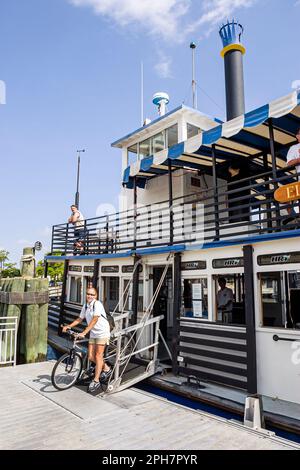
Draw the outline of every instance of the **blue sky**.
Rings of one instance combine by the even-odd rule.
[[[245,32],[243,41],[247,51],[244,64],[245,74],[246,109],[250,110],[291,91],[292,83],[300,79],[299,52],[299,29],[300,1],[293,0],[2,0],[0,6],[0,80],[6,84],[6,104],[0,106],[0,143],[1,173],[0,194],[1,214],[0,247],[9,250],[12,261],[18,261],[23,247],[41,239],[46,250],[49,246],[51,226],[65,221],[69,215],[69,205],[73,202],[76,182],[76,149],[86,148],[86,153],[82,157],[80,194],[82,211],[86,217],[94,217],[100,204],[111,203],[117,208],[121,177],[120,151],[109,146],[112,142],[140,126],[140,62],[144,61],[145,117],[154,118],[157,112],[152,103],[152,94],[158,91],[168,92],[171,98],[169,110],[183,103],[191,106],[191,59],[189,45],[191,39],[197,43],[196,62],[198,89],[198,108],[205,113],[222,119],[225,115],[224,75],[218,26],[228,18],[236,17],[244,26]]]

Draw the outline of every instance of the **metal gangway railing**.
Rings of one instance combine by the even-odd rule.
[[[103,394],[108,393],[112,393],[123,390],[155,374],[159,368],[158,354],[159,340],[159,336],[163,339],[159,328],[160,322],[164,317],[163,315],[153,316],[153,309],[169,267],[173,262],[174,256],[171,252],[167,257],[164,269],[155,291],[141,319],[138,323],[126,327],[118,331],[114,334],[115,350],[111,356],[106,356],[106,360],[113,359],[114,363],[111,375],[106,386],[102,386]],[[138,269],[141,260],[135,265],[134,270]],[[123,293],[124,296],[128,296],[129,291]],[[140,356],[143,352],[143,357]]]
[[[10,365],[16,366],[17,343],[17,339],[18,317],[0,317],[0,367]]]
[[[108,353],[106,360],[114,363],[112,374],[106,388],[103,393],[105,394],[123,390],[153,375],[157,372],[159,363],[158,358],[158,351],[160,330],[159,329],[160,322],[164,317],[161,315],[144,320],[138,323],[118,331],[114,334],[115,350]]]

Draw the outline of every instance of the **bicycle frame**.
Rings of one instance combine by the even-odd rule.
[[[82,372],[82,373],[87,369],[88,365],[88,349],[82,348],[84,347],[79,346],[79,343],[87,343],[89,339],[77,339],[79,338],[73,334],[75,333],[69,333],[70,336],[73,336],[73,342],[72,346],[69,350],[70,366],[70,370],[67,369],[67,365],[66,368],[67,372],[71,372],[73,366],[73,362],[74,356],[76,352],[80,354],[82,358],[83,367]]]

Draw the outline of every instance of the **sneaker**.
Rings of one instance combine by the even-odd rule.
[[[100,382],[106,382],[108,380],[112,373],[112,368],[111,368],[107,371],[105,371],[101,372],[100,377]]]
[[[95,367],[95,365],[91,365],[86,371],[87,376],[90,377],[94,376],[95,372],[96,365]]]
[[[95,365],[93,365],[88,368],[88,369],[84,371],[81,378],[84,380],[91,379],[92,379],[95,373]]]
[[[101,387],[101,386],[100,382],[92,381],[89,386],[88,388],[88,392],[92,393],[97,391],[102,388]]]

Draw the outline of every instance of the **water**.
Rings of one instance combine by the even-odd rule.
[[[61,355],[62,353],[58,351],[48,344],[47,351],[47,361],[53,360],[57,360]]]

